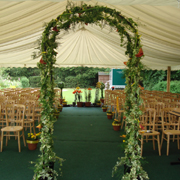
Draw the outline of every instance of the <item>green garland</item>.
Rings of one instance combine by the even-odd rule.
[[[53,125],[55,121],[53,114],[53,100],[55,95],[54,90],[55,85],[54,82],[54,65],[56,61],[56,54],[55,49],[57,48],[56,37],[59,34],[60,30],[67,30],[71,27],[74,28],[79,23],[84,23],[85,25],[94,23],[102,27],[106,24],[114,28],[119,34],[121,38],[121,46],[125,46],[126,48],[125,54],[129,56],[130,58],[127,63],[127,68],[125,72],[127,86],[125,90],[126,92],[126,117],[127,123],[126,130],[125,157],[120,157],[113,169],[113,175],[117,171],[119,166],[124,164],[132,168],[130,172],[123,175],[122,179],[127,180],[135,180],[138,176],[144,179],[148,179],[147,173],[142,169],[140,161],[141,160],[140,151],[138,129],[139,131],[139,124],[138,120],[141,113],[138,106],[141,104],[140,95],[140,91],[138,85],[141,78],[140,76],[140,72],[143,66],[140,61],[141,57],[135,57],[141,47],[140,40],[137,29],[137,24],[130,18],[126,18],[119,12],[114,9],[97,5],[93,7],[89,5],[83,4],[79,7],[69,3],[66,10],[60,15],[56,19],[52,19],[46,26],[42,36],[40,51],[42,58],[38,65],[38,66],[41,71],[41,89],[40,102],[42,106],[41,119],[42,127],[43,125],[40,142],[41,142],[39,161],[35,166],[35,171],[34,180],[42,176],[48,178],[49,171],[52,171],[56,180],[57,172],[48,168],[47,169],[49,162],[53,161],[57,158],[52,149],[53,147],[53,142],[52,137],[54,129]],[[63,159],[59,158],[60,164],[62,164]],[[126,44],[123,45],[124,39],[126,40]]]

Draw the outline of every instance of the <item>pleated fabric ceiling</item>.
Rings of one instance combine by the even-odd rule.
[[[138,29],[141,36],[142,43],[145,56],[142,61],[147,68],[156,69],[160,70],[161,69],[166,70],[167,66],[171,66],[172,70],[180,70],[180,2],[176,0],[96,0],[85,0],[84,3],[94,5],[98,4],[99,5],[106,6],[119,11],[124,15],[134,20],[139,25]],[[36,0],[32,1],[10,0],[0,1],[0,67],[35,67],[40,58],[33,60],[31,56],[34,51],[34,48],[37,46],[36,42],[41,36],[44,24],[55,18],[66,9],[67,1],[61,0]],[[79,23],[74,30],[70,29],[67,31],[60,33],[58,37],[59,45],[57,50],[58,52],[56,66],[61,67],[86,66],[93,67],[126,68],[123,62],[128,60],[128,57],[124,55],[125,49],[120,46],[120,38],[116,30],[106,26],[102,29],[98,26],[94,24],[83,25]],[[72,1],[78,5],[80,5],[81,1]]]

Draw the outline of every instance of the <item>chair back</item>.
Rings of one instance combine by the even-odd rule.
[[[5,110],[6,118],[6,126],[14,126],[16,125],[24,127],[24,121],[25,109],[25,105],[19,104],[9,104],[7,105],[6,106],[6,112]]]
[[[145,127],[146,130],[155,130],[155,124],[156,114],[156,110],[152,108],[145,108],[143,111],[143,113],[140,117],[140,124]]]
[[[179,129],[179,117],[177,117],[177,116],[170,113],[171,111],[180,112],[180,108],[164,108],[163,110],[162,108],[161,115],[162,123],[162,127],[163,131],[166,130],[171,129],[175,129],[173,130],[178,129]]]
[[[9,99],[5,101],[6,106],[8,104],[15,104],[15,100]]]
[[[180,102],[171,102],[170,104],[169,102],[169,107],[172,108],[180,108]]]
[[[25,111],[25,116],[27,119],[28,120],[32,119],[33,120],[34,120],[34,116],[35,110],[36,101],[34,100],[26,100],[25,103],[26,110]]]
[[[162,102],[153,102],[149,103],[149,108],[152,108],[156,110],[156,117],[161,117],[161,111],[164,107],[165,109],[165,104]]]

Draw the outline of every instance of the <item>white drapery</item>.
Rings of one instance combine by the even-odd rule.
[[[162,69],[166,70],[169,65],[173,71],[180,69],[180,8],[178,8],[178,1],[174,0],[153,0],[149,1],[139,0],[128,0],[124,1],[120,0],[106,0],[90,1],[86,0],[85,3],[95,5],[98,1],[98,5],[108,6],[109,7],[117,10],[127,17],[132,18],[139,25],[138,29],[141,36],[142,43],[145,56],[142,61],[146,66],[147,68],[158,69]],[[0,28],[0,67],[35,67],[37,63],[40,59],[33,60],[31,56],[36,46],[35,42],[41,36],[43,29],[43,24],[48,22],[56,17],[63,12],[66,8],[67,1],[59,0],[55,0],[23,1],[19,0],[9,1],[0,1]],[[59,36],[60,38],[60,44],[57,50],[58,52],[56,66],[61,67],[83,66],[96,67],[125,68],[123,62],[128,60],[124,53],[125,49],[120,46],[120,38],[116,30],[106,26],[102,29],[94,24],[82,25],[84,24],[78,24],[75,31],[71,29],[67,32],[61,32]],[[80,4],[79,0],[73,2]]]

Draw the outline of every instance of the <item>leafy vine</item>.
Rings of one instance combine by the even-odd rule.
[[[53,141],[52,137],[54,129],[53,125],[55,121],[53,114],[53,102],[55,94],[54,89],[55,85],[54,80],[54,67],[56,60],[56,56],[57,54],[55,50],[58,46],[56,40],[56,36],[63,30],[73,29],[79,23],[86,25],[94,23],[102,28],[106,25],[108,25],[117,31],[121,38],[121,46],[127,47],[125,53],[129,58],[125,72],[126,80],[127,85],[125,89],[126,93],[125,113],[127,126],[126,127],[125,156],[118,159],[116,164],[113,169],[113,174],[118,171],[120,165],[126,165],[132,168],[130,172],[123,175],[122,179],[127,180],[135,180],[138,176],[142,179],[148,179],[148,175],[143,169],[140,162],[141,158],[140,151],[138,129],[139,131],[139,124],[138,120],[141,113],[139,106],[141,104],[139,82],[141,80],[140,73],[143,67],[142,63],[140,61],[143,55],[140,40],[140,35],[138,34],[137,25],[131,18],[126,18],[119,12],[114,9],[102,6],[91,6],[83,3],[81,6],[76,6],[68,1],[67,9],[55,19],[52,19],[46,26],[42,34],[41,46],[39,48],[40,52],[39,53],[42,57],[40,61],[37,65],[41,72],[41,88],[40,103],[42,106],[41,119],[42,127],[41,140],[40,138],[41,146],[40,148],[41,154],[38,162],[35,166],[35,174],[33,179],[37,180],[41,177],[50,179],[49,172],[52,172],[55,177],[58,175],[56,171],[49,168],[48,163],[57,159],[56,155],[53,151]],[[60,157],[59,161],[61,165],[63,161]],[[124,40],[127,42],[123,44]]]

